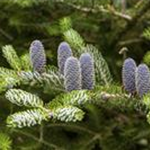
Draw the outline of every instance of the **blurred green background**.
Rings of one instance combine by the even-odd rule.
[[[20,55],[28,51],[30,44],[33,40],[38,39],[42,41],[44,45],[46,50],[48,63],[51,64],[57,65],[56,58],[56,54],[58,45],[63,39],[62,34],[60,30],[59,23],[60,19],[66,17],[70,17],[72,21],[73,28],[78,31],[80,35],[84,38],[86,42],[95,45],[102,53],[108,64],[113,75],[115,80],[120,80],[120,73],[122,62],[123,56],[119,54],[120,49],[124,47],[128,48],[127,56],[134,58],[138,63],[143,62],[143,57],[148,50],[150,50],[150,44],[149,39],[145,38],[143,35],[144,30],[150,26],[150,4],[149,0],[0,0],[0,45],[1,47],[7,44],[12,44]],[[0,55],[1,65],[7,65],[2,55]],[[147,58],[144,59],[147,61]]]

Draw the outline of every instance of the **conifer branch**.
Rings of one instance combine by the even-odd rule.
[[[63,107],[59,107],[53,110],[52,112],[54,112],[53,115],[54,119],[55,119],[66,122],[72,122],[81,121],[83,118],[85,113],[80,109],[76,107],[72,106],[61,106]]]
[[[0,92],[7,90],[5,89],[14,88],[12,87],[16,86],[20,84],[20,80],[18,76],[16,71],[9,69],[1,67],[0,68],[0,82],[1,80],[0,88]]]
[[[134,28],[137,23],[142,16],[147,13],[150,7],[150,2],[149,0],[147,1],[142,1],[141,5],[140,3],[141,7],[141,8],[137,10],[137,11],[134,16],[133,16],[131,21],[129,22],[127,22],[127,23],[123,29],[118,32],[118,33],[111,44],[112,46],[113,44],[115,48],[116,47],[118,43],[118,40],[119,42],[121,38],[122,40],[122,36],[123,37]]]
[[[145,104],[148,109],[150,109],[150,94],[146,94],[145,96],[144,94],[143,100],[144,105]]]
[[[0,132],[0,149],[3,150],[11,150],[12,148],[12,141],[8,135],[4,133]]]
[[[143,37],[144,37],[149,40],[150,40],[150,27],[149,27],[145,29],[143,33]]]
[[[38,138],[35,136],[27,132],[25,132],[22,130],[13,129],[12,131],[17,132],[15,133],[19,133],[28,137],[29,138],[30,138],[38,142],[39,142],[39,138]],[[51,143],[44,140],[41,140],[40,143],[41,143],[49,147],[49,148],[53,148],[57,150],[58,149],[60,148],[56,145]]]
[[[88,52],[93,56],[95,68],[96,80],[99,85],[101,82],[108,86],[109,84],[110,86],[110,82],[111,84],[113,80],[107,63],[101,54],[100,50],[99,52],[97,48],[91,45],[87,45],[83,50]]]
[[[65,93],[57,96],[57,97],[47,104],[49,106],[55,105],[52,107],[59,105],[65,106],[66,105],[70,105],[79,106],[83,105],[87,103],[90,103],[91,98],[89,92],[86,90],[75,90],[68,93]]]
[[[29,127],[33,126],[37,124],[41,124],[41,122],[45,120],[46,121],[51,117],[51,113],[50,111],[43,108],[44,109],[33,109],[21,112],[16,113],[9,116],[7,118],[6,123],[7,121],[7,126],[12,128],[16,128],[16,127],[18,128]]]
[[[64,80],[64,76],[58,72],[56,72],[51,70],[50,69],[48,73],[43,73],[42,75],[42,79],[45,84],[49,85],[49,87],[50,87],[53,89],[53,88],[56,89],[54,88],[59,89],[63,91],[64,91],[64,83],[63,85]],[[52,87],[50,86],[52,85],[54,86]]]
[[[104,84],[108,85],[113,82],[111,81],[113,80],[110,73],[108,66],[105,60],[102,56],[100,52],[99,52],[97,48],[91,45],[86,45],[83,39],[79,34],[79,33],[74,30],[71,27],[70,29],[64,32],[63,34],[66,41],[75,49],[76,49],[76,53],[79,55],[80,55],[85,52],[88,52],[93,56],[95,68],[96,78],[97,83],[100,84]]]
[[[19,76],[23,84],[28,84],[32,81],[41,83],[41,79],[42,81],[41,77],[42,78],[40,74],[39,73],[35,71],[36,72],[28,71],[20,71],[22,72],[18,72],[18,76]]]
[[[25,54],[20,57],[21,61],[22,67],[23,70],[28,71],[32,70],[31,64],[30,61],[30,57],[28,53],[26,54]]]
[[[72,28],[68,30],[63,33],[64,35],[65,40],[69,42],[67,43],[70,43],[72,47],[76,49],[80,49],[85,46],[84,40],[82,38],[79,33],[74,30]]]
[[[39,97],[35,95],[19,89],[11,89],[7,91],[5,95],[5,96],[8,100],[14,104],[18,105],[19,106],[34,107],[34,108],[38,107],[42,107],[43,106],[43,102]]]
[[[85,13],[94,13],[92,14],[104,13],[113,15],[123,19],[127,21],[131,21],[132,19],[132,17],[130,15],[122,13],[117,11],[113,8],[113,9],[109,7],[107,9],[102,6],[103,5],[99,6],[98,6],[94,8],[83,7],[83,6],[72,4],[74,3],[67,3],[67,5],[75,9]]]
[[[29,72],[22,71],[18,73],[20,78],[21,78],[22,83],[25,84],[30,84],[31,82],[31,85],[40,84],[38,85],[43,85],[44,88],[45,86],[49,88],[49,89],[61,91],[64,91],[64,76],[57,71],[49,70],[45,73],[43,73],[41,74],[35,71],[36,72],[28,71]],[[54,86],[51,86],[52,85]]]
[[[21,62],[19,58],[16,53],[16,52],[12,46],[11,45],[7,45],[3,47],[2,46],[2,51],[4,56],[7,60],[7,61],[9,64],[13,69],[18,71],[21,70],[22,66],[21,67]]]
[[[77,131],[75,130],[86,133],[93,135],[97,134],[96,133],[90,129],[86,128],[85,126],[81,126],[73,123],[74,124],[69,123],[71,124],[61,123],[52,123],[54,124],[49,124],[46,126],[52,128],[50,127],[54,128],[56,127],[60,128],[58,127],[69,129],[74,129],[72,130]]]

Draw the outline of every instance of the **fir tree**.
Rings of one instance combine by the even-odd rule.
[[[0,20],[1,24],[0,33],[0,43],[4,60],[1,56],[0,79],[1,105],[0,114],[0,126],[1,130],[0,137],[0,149],[4,150],[17,149],[34,149],[39,150],[43,149],[50,150],[95,150],[97,149],[110,150],[150,149],[149,142],[150,105],[148,68],[139,66],[136,75],[136,80],[134,81],[134,75],[128,73],[135,69],[134,61],[130,61],[131,64],[123,66],[124,70],[124,86],[126,91],[132,94],[135,90],[134,82],[136,82],[137,95],[128,96],[122,89],[120,83],[120,70],[122,62],[117,50],[123,47],[128,47],[129,51],[128,55],[134,57],[137,62],[141,62],[142,57],[149,48],[149,15],[150,1],[123,0],[123,1],[98,0],[90,1],[85,0],[81,1],[58,0],[56,1],[25,0],[19,1],[4,0],[6,1],[0,1],[1,13]],[[88,53],[91,57],[88,56],[88,61],[84,62],[76,60],[76,68],[71,64],[68,70],[72,70],[75,74],[80,72],[82,78],[73,80],[76,76],[71,74],[67,79],[62,70],[67,59],[72,56],[72,52],[77,59],[84,53]],[[56,55],[57,48],[63,43],[58,43],[63,40],[67,42],[68,53],[63,57]],[[41,41],[34,41],[36,44],[31,45],[29,53],[28,48],[31,40],[36,38],[41,38]],[[77,85],[66,90],[65,80],[69,79],[67,83]],[[144,58],[144,62],[149,66],[149,54],[147,53]],[[90,63],[94,61],[95,82],[93,82],[93,70]],[[61,66],[58,62],[58,67],[56,67],[56,57],[60,58]],[[87,84],[85,89],[80,88],[84,80]],[[88,71],[84,69],[86,65],[90,66]],[[80,87],[77,91],[78,84],[80,80]],[[5,45],[9,43],[13,45]],[[87,74],[86,79],[84,73]]]

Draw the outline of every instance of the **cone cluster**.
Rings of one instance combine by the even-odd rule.
[[[143,97],[145,94],[150,93],[150,72],[148,66],[145,64],[141,64],[138,66],[137,67],[135,62],[132,58],[128,58],[124,61],[122,71],[122,78],[124,89],[129,93],[134,94],[136,92],[139,97]]]
[[[72,51],[70,45],[66,42],[61,42],[58,47],[57,54],[57,59],[58,63],[59,71],[64,77],[64,84],[66,91],[78,90],[82,89],[86,89],[90,90],[94,88],[95,81],[94,78],[95,78],[94,71],[94,63],[93,59],[89,53],[83,53],[80,57],[79,59],[73,57]],[[35,40],[31,43],[30,48],[30,59],[33,70],[39,73],[41,73],[45,72],[46,61],[46,57],[44,47],[41,41],[37,40]]]
[[[71,49],[68,43],[64,42],[61,42],[58,48],[57,54],[58,65],[60,73],[64,75],[64,84],[66,91],[78,90],[82,89],[86,89],[90,90],[94,88],[94,62],[92,56],[88,53],[84,53],[80,56],[79,61],[77,58],[73,57]]]

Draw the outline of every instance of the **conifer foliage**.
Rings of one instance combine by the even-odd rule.
[[[10,112],[6,119],[6,124],[10,133],[19,133],[30,138],[34,141],[31,145],[35,148],[35,144],[40,149],[42,144],[50,149],[61,149],[60,146],[67,150],[71,149],[66,147],[67,142],[70,135],[69,132],[77,132],[76,137],[82,140],[72,148],[84,150],[84,149],[91,150],[95,145],[99,144],[103,149],[113,147],[110,141],[114,140],[117,145],[120,144],[120,140],[119,141],[115,139],[115,132],[117,132],[119,139],[127,140],[124,132],[122,135],[123,131],[116,131],[116,125],[120,125],[123,130],[125,127],[130,128],[130,119],[137,118],[144,109],[144,115],[147,116],[147,120],[150,124],[150,113],[148,112],[150,108],[150,101],[148,93],[150,92],[150,77],[149,68],[144,64],[140,64],[137,68],[135,62],[132,58],[128,58],[123,62],[122,74],[123,86],[128,93],[124,93],[119,86],[111,84],[112,80],[111,75],[107,64],[104,58],[95,46],[86,44],[80,35],[73,29],[69,29],[65,26],[64,37],[68,42],[61,42],[58,47],[57,51],[58,67],[50,66],[46,63],[46,55],[43,44],[38,40],[33,41],[29,49],[29,53],[19,57],[12,46],[5,46],[2,51],[4,56],[10,65],[11,69],[0,67],[0,76],[2,80],[2,84],[0,84],[0,92],[5,94],[5,98],[11,103]],[[3,142],[0,148],[8,150],[11,149],[12,141],[7,134],[2,133],[0,136],[0,143]],[[127,119],[124,115],[128,110],[132,117]],[[27,127],[31,129],[31,134],[24,132]],[[20,135],[21,139],[18,139],[23,142],[29,139],[25,139]],[[131,131],[127,133],[134,141],[134,137],[130,135]],[[111,145],[103,143],[103,138]],[[70,145],[74,145],[74,140],[70,140]],[[55,139],[59,140],[63,143],[52,141]],[[103,122],[106,126],[104,127],[100,126]],[[109,121],[113,122],[115,120],[115,125],[110,123]],[[142,127],[144,122],[139,122]],[[139,132],[139,127],[134,132]],[[40,143],[39,147],[34,142]],[[29,67],[25,67],[24,64],[28,64]],[[33,131],[38,131],[40,136],[36,133]],[[127,95],[132,94],[133,98]],[[72,34],[72,40],[69,39]],[[136,97],[133,93],[137,93]],[[119,121],[123,119],[123,123]],[[142,135],[138,135],[137,139]],[[107,112],[112,112],[111,115]],[[45,129],[49,131],[46,133]],[[122,145],[119,147],[124,148]]]
[[[111,84],[113,80],[107,63],[103,57],[101,53],[95,46],[88,44],[86,44],[84,40],[77,31],[76,31],[72,28],[70,19],[66,18],[64,18],[60,20],[60,25],[65,39],[75,50],[75,52],[74,53],[79,56],[83,53],[88,52],[93,58],[94,59],[95,73],[97,84],[104,85],[110,86],[108,85]],[[66,30],[63,29],[65,28]]]
[[[142,61],[143,54],[149,49],[150,31],[149,25],[150,15],[150,0],[45,0],[0,0],[0,44],[2,48],[2,55],[0,71],[0,150],[138,150],[150,150],[150,84],[149,80],[150,52],[146,53]],[[130,52],[124,55],[124,60],[127,55],[134,58],[138,62],[143,62],[146,64],[136,64],[132,58],[127,58],[121,67],[122,62],[117,50],[122,47],[128,47]],[[120,69],[122,66],[122,80],[124,91],[120,83]],[[41,40],[33,40],[38,37]],[[13,45],[6,45],[7,43]],[[140,33],[144,30],[143,34]]]

